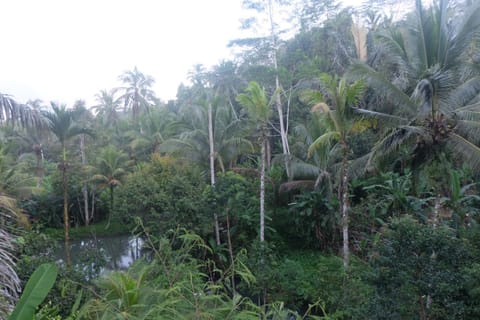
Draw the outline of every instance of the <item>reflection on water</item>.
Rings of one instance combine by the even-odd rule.
[[[70,240],[70,251],[72,266],[81,269],[90,277],[94,277],[107,271],[127,269],[133,262],[141,257],[141,249],[144,241],[141,238],[128,235],[105,237],[99,237],[84,239]],[[65,262],[65,251],[63,246],[54,254],[60,262]]]

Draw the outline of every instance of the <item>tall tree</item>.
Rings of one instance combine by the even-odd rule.
[[[480,73],[478,67],[479,58],[473,53],[479,50],[480,26],[480,4],[476,3],[462,11],[455,10],[455,1],[441,0],[436,1],[426,9],[420,0],[417,0],[415,15],[409,15],[409,28],[403,27],[380,33],[378,39],[385,54],[375,54],[369,65],[365,64],[355,64],[352,68],[352,74],[359,74],[367,79],[371,87],[383,97],[387,107],[380,111],[396,116],[397,120],[376,145],[371,155],[371,161],[380,160],[395,154],[402,148],[407,151],[405,159],[415,168],[419,168],[435,159],[445,151],[451,160],[458,159],[466,160],[475,170],[480,170],[479,130],[480,126],[478,95],[480,94]]]
[[[0,277],[1,281],[0,300],[0,317],[6,319],[8,314],[11,312],[18,298],[18,293],[21,289],[21,285],[20,280],[16,272],[14,252],[15,250],[15,238],[11,233],[11,229],[7,228],[7,223],[21,221],[23,214],[21,210],[17,206],[16,200],[0,191],[0,216],[1,220],[0,227],[0,257]]]
[[[105,90],[101,90],[95,97],[96,105],[92,107],[97,117],[100,117],[102,124],[108,127],[116,125],[119,120],[120,102],[121,104],[120,98],[116,96],[117,89],[113,89],[109,91]]]
[[[265,242],[265,237],[264,233],[265,227],[265,185],[266,165],[267,161],[266,156],[266,147],[268,136],[268,124],[271,114],[271,108],[272,102],[268,99],[264,88],[261,88],[257,82],[251,81],[245,90],[246,93],[239,94],[237,97],[238,102],[246,109],[248,114],[254,125],[261,149],[260,190],[260,233],[259,231],[260,242]]]
[[[107,189],[109,190],[110,194],[109,213],[107,227],[111,224],[110,223],[114,207],[114,191],[117,186],[121,185],[122,180],[127,173],[126,169],[128,164],[126,155],[112,146],[108,146],[103,151],[101,155],[97,160],[96,173],[92,177],[92,181],[98,184],[100,190]]]
[[[42,127],[44,124],[43,119],[39,110],[38,109],[28,105],[18,103],[12,96],[5,94],[0,93],[0,124],[5,124],[14,126],[19,125],[22,127],[31,127],[35,128]]]
[[[126,71],[118,78],[127,86],[120,88],[123,92],[121,97],[124,102],[125,110],[130,109],[134,118],[138,117],[141,114],[149,111],[152,106],[156,104],[158,100],[156,97],[152,87],[155,81],[151,76],[143,74],[135,66],[134,69],[130,71]]]
[[[310,154],[317,149],[322,149],[326,152],[330,152],[331,146],[339,149],[341,156],[341,161],[339,178],[338,183],[338,193],[340,208],[342,230],[343,242],[343,262],[344,268],[348,268],[350,255],[349,246],[349,193],[348,189],[349,179],[349,155],[350,151],[349,140],[350,136],[359,128],[354,108],[363,94],[364,86],[360,80],[349,85],[344,78],[339,79],[325,74],[320,77],[320,90],[317,94],[317,99],[321,100],[314,108],[315,112],[323,113],[330,125],[330,130],[324,133],[315,140],[308,149]]]
[[[52,102],[51,105],[51,111],[46,111],[42,113],[47,120],[48,126],[61,145],[61,160],[59,165],[62,175],[63,199],[64,240],[65,244],[66,262],[69,266],[70,262],[69,237],[70,220],[68,210],[68,171],[69,165],[68,161],[67,144],[69,140],[76,136],[83,134],[91,134],[91,132],[85,128],[78,126],[75,122],[77,114],[74,110],[67,109],[65,105],[58,105]]]
[[[282,150],[285,160],[285,168],[289,179],[291,178],[290,169],[290,149],[288,139],[288,121],[289,115],[284,112],[281,93],[279,94],[282,91],[279,74],[278,54],[280,37],[281,32],[279,29],[279,25],[275,15],[279,13],[279,9],[276,5],[286,5],[287,3],[283,1],[267,0],[243,0],[243,5],[245,8],[255,10],[257,14],[264,14],[266,19],[264,20],[253,17],[244,21],[243,28],[257,28],[257,31],[264,29],[268,30],[265,37],[255,38],[234,42],[238,44],[253,44],[257,41],[264,42],[267,47],[266,57],[268,57],[266,62],[273,67],[275,90],[277,94],[275,94],[275,106],[278,116],[279,129],[278,130],[281,140]]]

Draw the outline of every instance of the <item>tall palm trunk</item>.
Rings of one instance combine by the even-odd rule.
[[[64,143],[62,146],[63,151],[62,162],[62,167],[63,193],[63,200],[64,209],[63,207],[64,229],[65,253],[67,267],[70,266],[71,262],[70,256],[69,235],[69,224],[68,201],[68,190],[67,185],[68,187],[67,166],[68,166],[67,161],[66,147]]]
[[[265,226],[265,182],[266,160],[266,139],[262,137],[261,146],[261,164],[260,187],[260,242],[264,242],[265,240],[264,232]]]
[[[213,191],[215,188],[215,153],[214,144],[213,121],[213,115],[212,106],[210,102],[208,105],[208,126],[209,136],[210,158],[210,168],[211,184]],[[218,217],[216,212],[214,212],[215,235],[216,237],[216,244],[219,245],[221,244]]]
[[[288,123],[285,124],[284,119],[283,111],[282,102],[280,94],[280,83],[278,73],[277,45],[277,39],[274,22],[273,13],[273,7],[272,0],[268,0],[268,13],[270,25],[270,35],[272,43],[272,54],[274,66],[275,74],[275,80],[276,96],[275,103],[279,119],[280,129],[280,134],[282,145],[282,150],[285,157],[285,164],[287,176],[290,181],[291,178],[290,163],[290,159],[289,157],[290,153],[287,133],[288,129]]]
[[[348,202],[348,169],[347,154],[348,148],[346,142],[342,142],[342,158],[341,179],[339,191],[340,201],[341,217],[343,244],[343,265],[346,270],[349,264],[349,236],[348,223],[349,225],[348,216],[348,211],[349,207]]]
[[[83,182],[82,189],[84,204],[84,215],[85,225],[89,226],[90,219],[89,206],[89,202],[88,189],[87,182],[86,180]],[[85,135],[83,134],[81,135],[80,136],[80,149],[82,166],[86,166],[86,162],[85,145]]]
[[[105,226],[105,230],[106,229],[110,227],[111,219],[113,211],[114,205],[114,185],[110,184],[109,188],[110,190],[110,206],[108,214],[108,218],[107,225]]]
[[[33,147],[35,153],[36,159],[36,168],[37,184],[37,188],[38,186],[39,188],[42,183],[44,175],[44,165],[43,167],[44,157],[42,144],[35,144]]]

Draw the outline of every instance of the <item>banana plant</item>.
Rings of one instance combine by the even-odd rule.
[[[58,269],[56,265],[51,263],[46,263],[39,266],[30,277],[25,287],[22,295],[15,308],[8,319],[11,320],[25,320],[34,318],[34,314],[37,308],[43,301],[53,286],[55,282],[58,273]]]

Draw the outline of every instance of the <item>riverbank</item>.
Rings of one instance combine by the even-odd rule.
[[[105,237],[123,235],[131,233],[134,227],[133,225],[123,223],[119,221],[111,221],[107,229],[107,221],[103,221],[98,223],[87,226],[72,227],[70,230],[70,239],[78,239],[87,238],[92,236],[96,236]],[[41,231],[51,237],[58,240],[63,239],[64,235],[64,228],[47,228]]]

